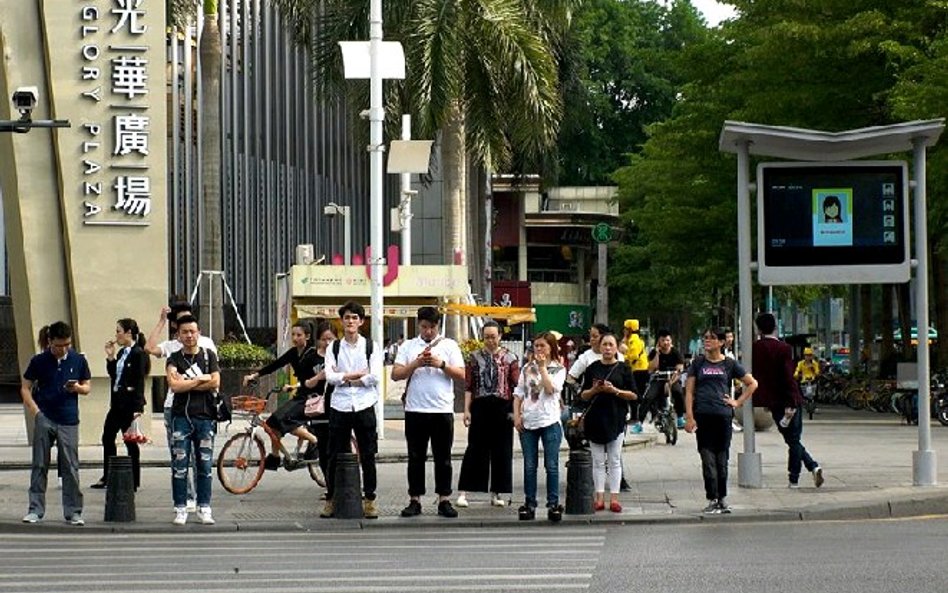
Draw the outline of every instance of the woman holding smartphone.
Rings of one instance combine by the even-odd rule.
[[[102,489],[107,485],[109,460],[117,451],[115,441],[118,433],[123,433],[129,429],[133,421],[143,414],[145,405],[144,388],[144,381],[150,370],[150,361],[143,349],[145,337],[140,331],[136,321],[128,318],[117,320],[115,331],[115,339],[107,342],[105,346],[107,372],[110,378],[110,407],[105,419],[101,440],[103,447],[103,475],[91,488]],[[132,462],[135,491],[140,485],[140,453],[139,444],[133,440],[125,440],[125,445]]]
[[[556,523],[562,519],[563,506],[559,504],[559,450],[563,434],[560,421],[561,411],[561,394],[566,375],[565,367],[559,363],[557,341],[551,332],[542,332],[533,341],[533,360],[525,365],[514,393],[514,426],[518,430],[523,454],[525,504],[519,508],[519,520],[534,520],[537,503],[537,482],[539,447],[541,440],[543,445],[546,480],[548,519]]]
[[[600,339],[600,360],[591,363],[584,374],[583,388],[580,394],[581,400],[589,402],[583,423],[585,436],[589,440],[593,463],[594,509],[598,511],[605,509],[605,488],[607,476],[611,498],[609,509],[616,514],[623,511],[618,499],[622,476],[621,453],[627,413],[629,409],[628,401],[637,400],[637,394],[633,391],[635,383],[629,366],[617,359],[618,347],[616,336],[612,334],[603,334]]]

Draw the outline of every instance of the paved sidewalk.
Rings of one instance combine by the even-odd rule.
[[[624,512],[564,517],[564,523],[608,522],[613,523],[828,519],[893,517],[948,513],[948,487],[912,487],[912,453],[917,447],[917,427],[903,426],[896,415],[828,408],[819,412],[816,419],[805,423],[804,444],[825,469],[826,485],[816,490],[807,474],[801,477],[801,489],[786,488],[786,447],[775,429],[757,434],[757,449],[763,456],[764,485],[759,490],[737,487],[737,459],[743,445],[742,435],[735,433],[732,454],[729,502],[735,509],[731,516],[704,517],[699,511],[705,505],[699,462],[693,435],[682,434],[676,447],[648,434],[631,439],[624,451],[624,466],[634,491],[620,495]],[[244,496],[229,495],[215,479],[212,503],[217,524],[210,529],[252,530],[321,530],[416,525],[518,525],[516,508],[522,500],[522,468],[519,445],[515,445],[513,504],[503,508],[489,506],[487,494],[468,495],[472,505],[453,520],[437,517],[433,493],[424,498],[424,515],[411,520],[397,516],[407,502],[402,421],[386,421],[386,439],[380,441],[379,488],[380,520],[354,521],[318,519],[322,491],[304,472],[267,472],[257,489]],[[153,418],[155,443],[143,447],[143,486],[135,496],[137,520],[131,523],[103,523],[105,492],[88,488],[100,475],[100,446],[80,447],[81,479],[85,501],[86,530],[165,531],[180,529],[171,525],[170,471],[160,416]],[[76,529],[63,522],[60,495],[52,470],[45,520],[35,526],[19,522],[26,510],[30,455],[19,405],[0,406],[0,531],[39,531]],[[941,480],[948,480],[948,428],[934,422],[932,432]],[[466,431],[459,419],[456,425],[454,452],[458,459],[465,449]],[[560,485],[561,501],[565,499],[566,450],[561,453]],[[209,529],[190,522],[185,530]],[[539,489],[542,498],[545,486],[542,468]],[[455,482],[461,461],[454,461]],[[227,436],[222,434],[216,441],[218,449]],[[547,524],[539,514],[535,525]],[[429,487],[434,486],[429,464]]]

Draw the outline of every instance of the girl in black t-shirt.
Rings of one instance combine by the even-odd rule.
[[[265,468],[275,471],[280,465],[280,436],[288,433],[308,441],[311,445],[306,451],[316,453],[317,437],[306,428],[305,401],[315,393],[318,385],[314,383],[314,387],[309,387],[306,382],[314,378],[319,379],[322,373],[323,357],[319,355],[313,337],[313,330],[308,322],[300,321],[292,325],[291,336],[292,348],[283,353],[279,358],[254,373],[244,376],[244,385],[282,368],[287,365],[291,366],[298,381],[296,395],[277,409],[266,421],[276,434],[270,434],[271,444],[271,452],[265,460]]]
[[[724,331],[708,329],[703,336],[705,355],[696,357],[689,368],[685,396],[686,418],[685,430],[690,433],[697,431],[697,445],[702,464],[702,471],[708,504],[702,511],[707,514],[730,513],[730,508],[726,503],[729,453],[732,431],[733,410],[740,407],[753,393],[757,386],[756,380],[735,360],[724,356],[725,335]],[[735,400],[730,397],[731,382],[736,379],[744,384],[741,396]]]
[[[604,334],[600,340],[601,360],[593,362],[584,373],[583,389],[580,396],[584,401],[590,402],[583,421],[584,432],[589,441],[593,460],[593,476],[595,495],[594,507],[596,511],[605,509],[604,495],[605,483],[608,474],[611,498],[610,510],[617,513],[623,511],[618,499],[622,474],[621,461],[621,450],[629,401],[637,399],[637,395],[634,391],[634,380],[629,366],[617,360],[618,345],[614,334]]]

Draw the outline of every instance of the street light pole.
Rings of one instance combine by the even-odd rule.
[[[371,245],[370,266],[372,276],[370,297],[371,337],[374,343],[374,351],[381,354],[383,345],[383,289],[382,278],[384,269],[383,228],[383,197],[382,192],[383,170],[383,126],[384,116],[382,88],[382,77],[380,69],[380,53],[383,34],[382,27],[382,0],[371,0],[369,20],[370,107],[369,111],[370,131],[370,241]],[[378,433],[380,438],[384,438],[384,396],[380,396],[377,403]],[[377,377],[381,377],[383,369],[378,364],[370,370]],[[379,356],[374,359],[380,362],[383,357]]]

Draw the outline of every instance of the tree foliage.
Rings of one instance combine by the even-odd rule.
[[[616,173],[623,214],[633,230],[631,242],[618,250],[612,278],[620,283],[625,300],[617,299],[616,305],[634,308],[685,309],[704,314],[713,295],[730,294],[737,278],[735,159],[718,151],[718,138],[725,119],[835,131],[893,123],[911,118],[944,116],[947,107],[946,67],[948,60],[944,39],[946,3],[942,1],[834,0],[732,0],[739,16],[715,30],[700,44],[684,50],[680,65],[686,81],[669,118],[650,126],[643,150]],[[945,164],[940,151],[934,150],[930,164],[930,192],[935,233],[945,237],[943,206]],[[808,299],[812,290],[799,295]]]
[[[682,48],[701,39],[706,33],[703,23],[690,2],[675,2],[669,9],[656,1],[586,0],[578,10],[565,42],[561,74],[565,108],[558,144],[558,185],[598,185],[610,183],[612,173],[625,162],[627,154],[638,152],[646,137],[646,125],[669,117],[679,85],[684,81],[682,69],[678,63]]]

